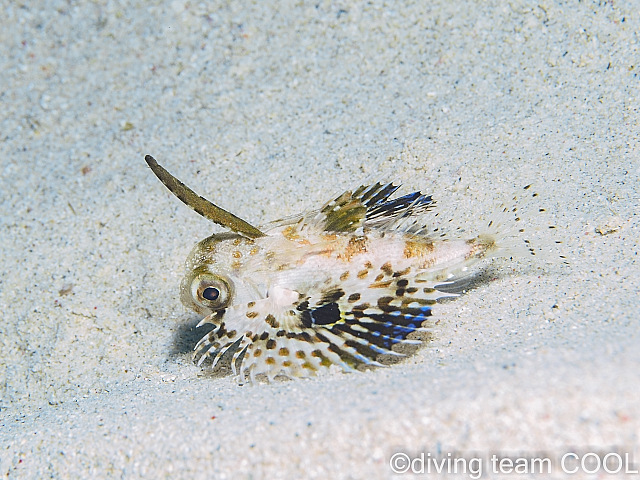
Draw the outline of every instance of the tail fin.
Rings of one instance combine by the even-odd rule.
[[[478,272],[476,267],[482,260],[498,258],[520,258],[533,257],[546,261],[558,263],[565,259],[558,251],[558,243],[555,234],[555,225],[549,224],[542,216],[547,214],[546,209],[538,205],[539,195],[531,191],[531,186],[527,185],[516,195],[493,211],[475,237],[470,237],[468,232],[459,227],[454,230],[442,233],[440,227],[431,230],[426,235],[438,241],[458,245],[462,252],[466,252],[459,262],[448,265],[441,270],[436,271],[428,276],[450,284],[451,286],[437,289],[444,291],[448,289],[458,290]]]
[[[552,262],[564,261],[564,257],[558,253],[557,246],[561,241],[557,240],[555,233],[556,226],[546,221],[540,221],[539,216],[546,216],[548,211],[539,204],[539,194],[532,190],[531,185],[526,185],[519,194],[513,196],[511,200],[502,204],[489,218],[485,229],[477,237],[479,242],[491,247],[486,255],[495,258],[505,257],[509,258],[533,256]]]

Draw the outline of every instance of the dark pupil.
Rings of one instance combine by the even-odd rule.
[[[219,290],[213,287],[208,287],[203,290],[202,294],[203,298],[204,298],[210,301],[214,301],[217,300],[220,294]]]

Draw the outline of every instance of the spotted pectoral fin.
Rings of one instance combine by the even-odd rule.
[[[403,356],[391,348],[395,343],[420,344],[417,340],[408,339],[406,335],[420,329],[403,318],[396,319],[391,323],[383,318],[372,315],[364,319],[357,314],[341,313],[341,305],[337,302],[331,302],[309,308],[308,302],[301,302],[294,308],[267,313],[262,310],[258,313],[256,305],[241,318],[239,309],[226,312],[225,321],[219,324],[196,345],[196,354],[199,358],[198,366],[208,358],[214,367],[227,352],[234,352],[230,366],[242,381],[248,373],[254,382],[256,376],[263,374],[272,379],[278,375],[293,377],[308,377],[335,365],[344,371],[349,371],[361,364],[376,366],[382,366],[375,358],[381,354]],[[237,328],[231,329],[230,324]]]
[[[437,299],[456,295],[437,290],[432,283],[422,281],[413,277],[393,276],[397,273],[389,271],[384,278],[368,283],[361,280],[347,281],[311,296],[298,306],[301,311],[300,318],[306,328],[314,329],[321,338],[327,331],[333,336],[338,352],[346,362],[378,365],[382,355],[388,360],[410,353],[431,336],[431,328],[430,321]],[[341,338],[340,342],[336,345],[335,338]]]
[[[315,329],[305,326],[302,318],[304,309],[297,309],[294,303],[286,303],[293,298],[292,291],[282,289],[271,292],[273,296],[243,305],[236,305],[224,313],[224,319],[212,315],[200,323],[213,323],[217,326],[201,339],[196,348],[196,357],[200,366],[206,359],[210,359],[214,367],[227,352],[234,351],[231,368],[243,379],[247,372],[254,381],[257,375],[265,374],[270,380],[279,375],[294,377],[308,377],[335,364],[345,370],[352,368],[343,361],[330,344],[317,336]]]
[[[336,365],[346,372],[359,366],[380,366],[411,353],[429,337],[431,331],[429,322],[436,299],[452,295],[436,290],[433,285],[413,278],[396,277],[390,270],[387,280],[370,284],[360,281],[323,289],[310,295],[301,294],[296,302],[287,306],[282,304],[287,297],[286,292],[275,296],[279,300],[268,299],[252,302],[245,308],[235,307],[226,313],[223,322],[203,338],[196,348],[201,362],[206,358],[212,358],[214,366],[229,349],[235,350],[232,365],[235,373],[238,364],[241,380],[248,374],[253,379],[262,373],[271,379],[278,375],[293,377],[307,377]]]
[[[267,325],[260,331],[254,333],[250,332],[230,338],[225,338],[224,332],[221,336],[216,332],[210,332],[198,345],[200,360],[199,365],[206,358],[211,358],[214,366],[229,349],[235,350],[231,363],[232,370],[243,381],[248,373],[253,383],[258,375],[266,375],[270,381],[280,374],[291,378],[298,377],[308,377],[335,365],[346,371],[351,370],[351,365],[344,361],[338,353],[342,340],[338,339],[334,342],[326,338],[330,336],[330,332],[320,336],[314,328],[292,328],[286,331],[278,326],[278,320],[274,317],[271,321],[276,327]]]
[[[424,301],[411,306],[390,296],[377,298],[376,303],[356,302],[349,307],[344,306],[344,320],[330,327],[331,331],[345,339],[346,344],[354,348],[363,356],[372,361],[378,361],[381,354],[390,357],[403,356],[407,353],[414,350],[427,338],[430,330],[426,325],[429,318],[432,314],[432,306],[435,301]]]

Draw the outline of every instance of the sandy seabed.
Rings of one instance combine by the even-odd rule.
[[[276,6],[251,2],[3,1],[0,23],[0,473],[8,478],[297,478],[368,479],[401,477],[474,478],[474,472],[443,474],[419,470],[433,458],[483,458],[483,478],[501,478],[491,469],[490,456],[553,459],[552,476],[582,478],[586,473],[565,474],[559,459],[567,453],[632,453],[640,465],[639,212],[640,11],[636,2],[420,2],[408,5],[373,2],[281,2]],[[161,186],[142,159],[150,153],[198,192],[256,225],[316,206],[360,180],[385,171],[434,196],[443,212],[472,233],[496,205],[522,186],[533,182],[548,212],[530,220],[542,226],[553,220],[568,265],[535,259],[487,264],[467,294],[439,306],[434,340],[407,361],[385,369],[241,387],[231,376],[206,374],[191,361],[198,317],[183,308],[177,295],[185,258],[194,243],[218,229],[186,208]],[[508,478],[538,477],[530,472]]]

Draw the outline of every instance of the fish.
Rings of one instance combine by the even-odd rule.
[[[261,378],[273,381],[276,377],[303,378],[335,370],[347,372],[388,365],[409,356],[431,339],[434,326],[434,310],[441,299],[458,296],[480,262],[490,258],[535,255],[539,252],[524,235],[518,204],[536,197],[528,185],[522,188],[522,198],[514,197],[511,205],[504,205],[490,218],[484,231],[475,236],[458,236],[440,231],[432,222],[437,203],[432,196],[419,191],[397,196],[401,183],[391,181],[365,182],[336,196],[318,208],[256,227],[200,196],[167,171],[149,154],[144,160],[162,183],[183,202],[199,214],[229,231],[208,236],[195,245],[186,261],[186,273],[180,287],[180,297],[184,305],[203,316],[197,327],[212,323],[213,328],[195,345],[195,360],[200,367],[208,358],[213,368],[229,351],[233,373],[242,383],[249,379],[253,384]]]

